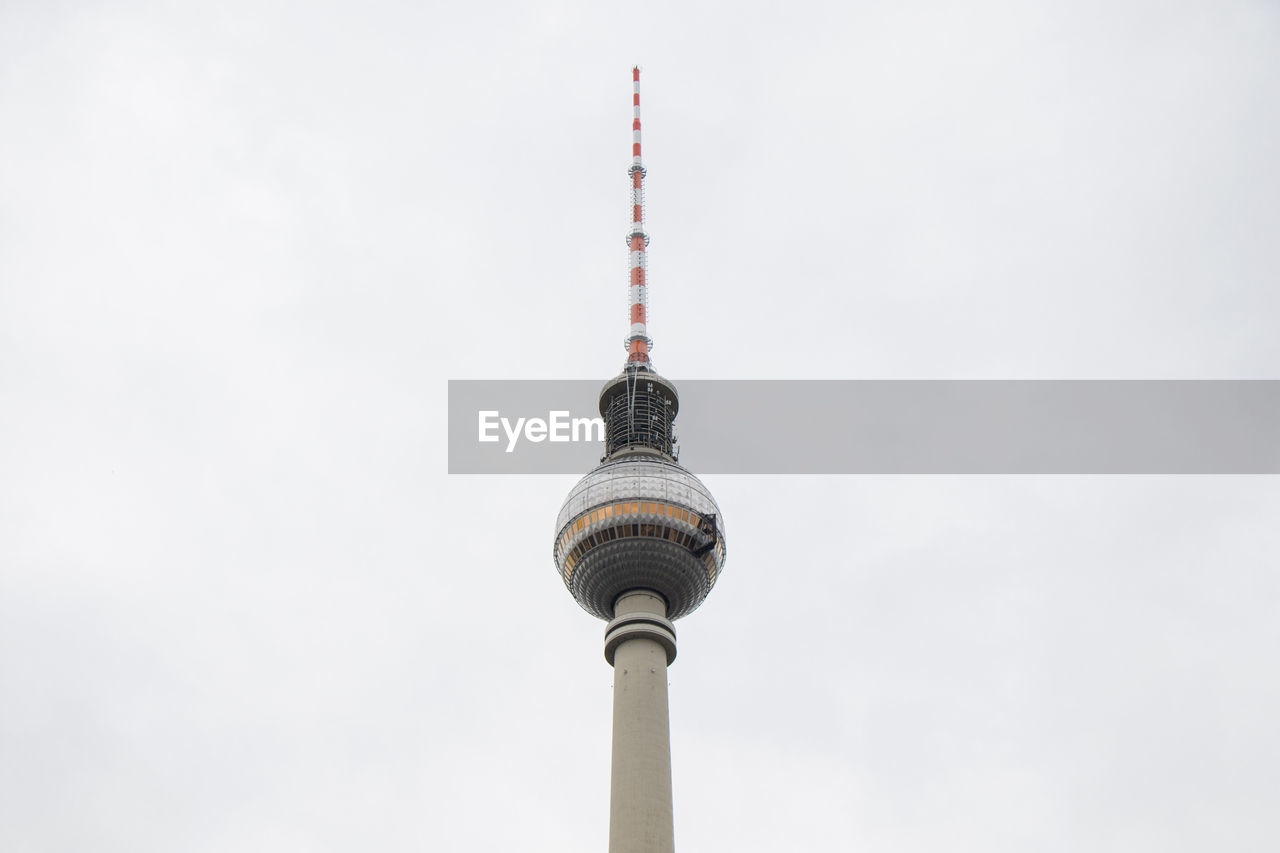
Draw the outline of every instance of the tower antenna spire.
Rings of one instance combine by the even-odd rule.
[[[632,186],[632,221],[627,240],[630,250],[630,267],[629,334],[624,343],[628,353],[626,367],[649,367],[649,351],[653,343],[647,335],[647,299],[646,254],[649,238],[644,228],[644,180],[646,173],[641,157],[640,68],[636,66],[632,68],[633,80],[633,157],[628,171]]]

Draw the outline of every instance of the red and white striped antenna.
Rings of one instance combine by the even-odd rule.
[[[632,182],[632,223],[627,239],[630,250],[630,332],[624,343],[628,351],[627,366],[648,366],[652,341],[647,335],[647,310],[646,249],[649,239],[644,229],[644,196],[643,183],[646,172],[641,157],[640,85],[639,80],[640,70],[637,65],[633,70],[633,159],[628,171]]]

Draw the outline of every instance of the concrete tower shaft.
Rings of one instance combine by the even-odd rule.
[[[648,590],[636,590],[618,598],[615,618],[606,633],[606,656],[614,668],[610,827],[609,853],[674,853],[674,844],[667,669],[675,654],[675,628],[665,619],[663,599]]]

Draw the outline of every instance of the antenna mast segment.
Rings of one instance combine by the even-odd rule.
[[[628,171],[632,182],[632,224],[627,239],[630,249],[630,332],[624,343],[628,351],[627,367],[649,367],[649,351],[653,341],[647,336],[647,311],[646,250],[649,238],[644,229],[644,209],[643,181],[646,173],[641,156],[641,134],[639,80],[640,70],[638,66],[633,68],[633,161]]]

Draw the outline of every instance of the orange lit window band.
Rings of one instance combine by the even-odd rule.
[[[584,530],[611,521],[582,538],[563,559],[563,572],[566,582],[571,576],[575,566],[590,549],[604,542],[635,536],[665,539],[691,549],[700,542],[691,533],[655,521],[637,520],[630,523],[620,523],[618,519],[629,515],[644,516],[661,516],[689,525],[697,531],[704,522],[699,515],[675,505],[651,501],[622,501],[596,508],[568,523],[557,545],[557,551],[562,554],[571,541]],[[723,559],[723,544],[718,540],[714,547],[715,557],[709,552],[702,558],[713,578],[718,559]]]

